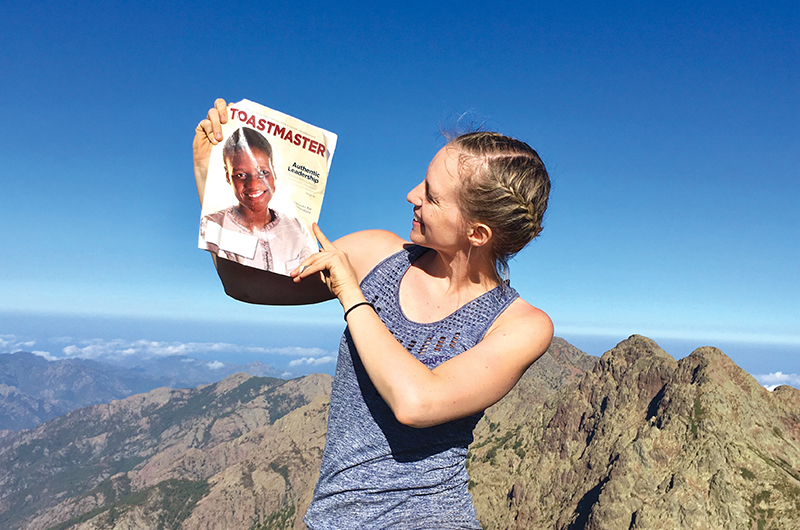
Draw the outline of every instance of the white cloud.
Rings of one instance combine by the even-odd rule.
[[[85,340],[70,339],[62,349],[65,356],[75,358],[117,360],[134,356],[138,359],[144,360],[163,357],[189,357],[210,353],[271,355],[302,358],[291,361],[292,365],[302,364],[311,365],[325,364],[335,360],[327,349],[315,348],[287,347],[276,348],[257,347],[226,343],[168,342],[144,340],[102,339],[97,338]]]
[[[206,365],[209,369],[216,370],[223,368],[225,364],[219,361],[212,361],[214,362],[210,362],[206,363]]]
[[[7,352],[28,351],[35,345],[35,341],[30,340],[28,341],[21,340],[16,336],[12,334],[0,335],[0,350]]]
[[[755,374],[754,376],[759,383],[770,391],[772,391],[780,385],[789,385],[800,389],[800,375],[796,374],[785,374],[781,372],[773,372],[775,373],[763,374]]]
[[[50,352],[44,351],[39,351],[35,350],[31,352],[31,353],[35,354],[44,358],[48,361],[54,361],[59,360],[59,359],[53,356]]]
[[[314,357],[303,357],[299,359],[295,359],[289,362],[289,367],[293,367],[303,365],[313,365],[315,366],[335,362],[336,358],[333,356],[328,355],[321,357],[316,358]]]
[[[118,359],[133,356],[144,359],[163,357],[186,356],[191,354],[212,351],[236,351],[238,347],[231,344],[229,348],[221,348],[219,344],[207,343],[193,343],[167,342],[144,340],[138,340],[132,341],[120,339],[107,340],[103,339],[92,339],[88,340],[74,341],[78,343],[64,346],[63,351],[67,356],[94,359],[104,357]]]
[[[283,347],[281,348],[267,348],[267,353],[284,355],[289,356],[303,356],[316,357],[328,354],[328,351],[320,348]]]

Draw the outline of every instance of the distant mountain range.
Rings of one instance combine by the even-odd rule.
[[[49,361],[40,356],[22,351],[11,354],[0,354],[0,431],[28,429],[81,407],[109,402],[164,386],[172,388],[187,388],[218,381],[231,374],[245,372],[258,376],[278,376],[277,370],[268,365],[258,362],[242,365],[223,363],[214,364],[185,357],[170,357],[150,360],[138,366],[126,367],[84,359],[70,359]]]
[[[716,348],[701,348],[677,362],[646,337],[633,336],[597,359],[558,339],[506,397],[488,410],[478,425],[468,459],[472,495],[484,529],[630,530],[695,528],[756,530],[800,529],[800,390],[785,385],[770,393]],[[330,376],[318,374],[288,381],[238,374],[215,384],[182,390],[160,389],[104,404],[81,408],[28,430],[8,434],[0,440],[0,529],[54,529],[300,529],[317,473],[324,444]]]

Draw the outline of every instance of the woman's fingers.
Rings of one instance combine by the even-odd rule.
[[[357,276],[346,252],[338,248],[329,241],[316,223],[312,224],[312,229],[322,248],[303,262],[301,266],[290,273],[296,283],[304,279],[317,273],[333,295],[339,298],[342,304],[354,300],[363,299]]]
[[[206,119],[200,121],[196,129],[196,135],[198,135],[202,138],[204,138],[212,144],[218,143],[213,128],[212,120]]]
[[[291,272],[291,276],[297,281],[317,272],[323,272],[326,268],[323,262],[321,253],[317,253],[305,260],[298,268]]]
[[[222,98],[215,99],[214,107],[217,111],[221,124],[225,124],[228,120],[227,105],[226,101]]]
[[[223,137],[221,127],[221,125],[227,123],[228,119],[227,105],[224,99],[219,98],[215,100],[214,108],[209,110],[208,118],[211,122],[212,128],[212,134],[211,141],[215,144],[221,141]]]
[[[209,110],[205,119],[201,120],[196,129],[197,133],[205,135],[209,142],[213,145],[215,145],[222,141],[222,124],[227,123],[228,119],[227,107],[224,99],[219,98],[214,102],[214,107]]]
[[[327,238],[323,233],[319,227],[317,223],[312,223],[312,229],[315,236],[319,242],[322,249],[326,251],[336,250],[336,248]]]
[[[329,254],[321,252],[314,254],[307,259],[296,269],[289,274],[295,282],[299,282],[306,278],[315,274],[319,274],[320,280],[327,285],[329,290],[334,294],[331,288],[329,267],[331,268]]]
[[[210,142],[215,145],[222,140],[222,136],[220,120],[220,114],[217,108],[211,108],[208,113],[205,126],[206,131]]]
[[[333,294],[338,297],[343,291],[348,291],[352,288],[358,289],[358,280],[346,253],[333,245],[324,235],[315,223],[312,228],[321,245],[322,249],[305,260],[298,268],[290,273],[296,283],[315,274],[320,274],[322,280],[326,283]]]

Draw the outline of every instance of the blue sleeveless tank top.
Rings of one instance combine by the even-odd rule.
[[[310,530],[391,529],[413,530],[480,529],[468,487],[468,476],[465,465],[468,446],[473,440],[472,432],[482,413],[428,428],[417,429],[398,423],[389,407],[378,394],[360,360],[347,328],[341,340],[331,397],[326,441],[319,479],[316,485],[313,499],[304,520]],[[428,249],[412,246],[384,260],[369,273],[361,283],[362,291],[389,330],[408,351],[431,369],[477,344],[503,310],[519,296],[509,285],[498,287],[469,302],[439,322],[421,323],[410,321],[403,313],[399,303],[399,287],[401,279],[412,263]]]

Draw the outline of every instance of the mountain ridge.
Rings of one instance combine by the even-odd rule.
[[[38,355],[27,352],[16,352],[9,354],[0,354],[0,437],[7,435],[7,431],[16,431],[33,428],[42,423],[82,407],[109,402],[164,386],[175,388],[187,388],[218,381],[231,374],[245,370],[256,376],[278,376],[277,371],[268,365],[256,362],[245,365],[235,365],[227,363],[216,369],[209,368],[207,363],[188,358],[152,359],[146,368],[137,366],[126,367],[110,363],[78,358],[70,359],[47,360]]]
[[[484,529],[594,530],[671,528],[800,529],[800,391],[786,385],[769,392],[715,347],[701,347],[682,359],[674,359],[649,338],[633,335],[597,359],[558,338],[504,399],[488,409],[477,426],[467,460],[471,494]],[[181,390],[160,389],[120,401],[79,410],[30,430],[0,438],[0,479],[0,526],[31,529],[226,528],[252,530],[304,528],[301,519],[310,501],[324,444],[330,377],[319,374],[286,382],[240,374],[211,385]]]

